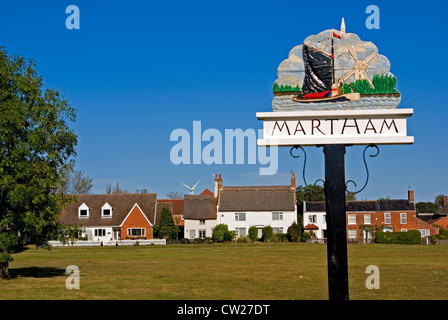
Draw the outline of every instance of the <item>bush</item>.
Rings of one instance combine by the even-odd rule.
[[[311,236],[308,232],[303,232],[301,235],[300,240],[302,242],[306,242],[304,243],[308,242],[308,241]]]
[[[299,224],[295,222],[289,227],[288,228],[287,233],[287,237],[289,241],[294,242],[298,242],[300,241],[301,233],[301,228]]]
[[[191,241],[187,238],[182,238],[181,243],[184,244],[189,244],[190,242]]]
[[[251,239],[247,236],[239,236],[236,240],[237,243],[247,243],[251,242]]]
[[[254,242],[258,240],[258,228],[254,226],[251,226],[248,231],[248,236],[251,241]]]
[[[288,242],[288,238],[286,234],[282,233],[275,233],[271,236],[273,237],[269,240],[272,242],[278,243],[279,242]]]
[[[226,224],[219,224],[215,226],[212,231],[212,240],[215,242],[224,242],[225,238],[225,234],[229,232],[228,227]]]
[[[228,231],[224,233],[224,242],[232,242],[236,237],[236,232],[234,231]]]
[[[421,235],[420,231],[416,230],[412,230],[405,232],[384,232],[380,231],[376,233],[375,242],[383,244],[421,244]]]
[[[273,230],[271,226],[264,226],[262,230],[262,241],[264,242],[268,242],[272,239],[273,235]]]

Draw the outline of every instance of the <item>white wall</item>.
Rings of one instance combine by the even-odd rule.
[[[324,238],[322,231],[327,229],[326,222],[325,218],[326,212],[304,212],[303,217],[303,225],[304,227],[309,224],[311,223],[310,220],[310,216],[316,216],[316,222],[312,223],[315,225],[320,229],[318,230],[313,230],[317,238]]]
[[[273,220],[273,211],[257,212],[245,212],[246,216],[245,221],[239,221],[235,219],[235,215],[237,212],[218,212],[218,224],[226,224],[229,228],[229,230],[234,230],[237,228],[245,228],[246,236],[248,233],[248,229],[252,226],[256,226],[259,230],[259,237],[261,237],[261,229],[265,226],[270,226],[273,228],[283,228],[283,233],[286,233],[288,228],[297,220],[297,211],[283,211],[283,220]]]
[[[205,237],[212,237],[212,229],[216,226],[217,222],[215,219],[211,220],[206,220],[202,221],[206,224],[201,224],[201,220],[197,220],[185,219],[184,222],[184,237],[190,239],[200,238],[199,237],[199,230],[205,230],[206,232]],[[190,230],[194,230],[195,232],[194,236],[191,236]]]
[[[117,240],[114,235],[114,233],[112,229],[112,227],[84,227],[85,231],[82,235],[87,234],[88,238],[88,240],[101,242],[102,241],[104,242],[112,240]],[[95,236],[95,229],[104,229],[105,231],[105,235],[103,236]]]

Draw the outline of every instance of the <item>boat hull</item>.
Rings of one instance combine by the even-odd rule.
[[[339,102],[360,100],[360,94],[358,93],[349,93],[347,94],[338,95],[333,97],[328,97],[314,98],[316,99],[310,98],[306,99],[302,97],[298,96],[292,98],[293,101],[301,103],[317,103],[315,102],[322,103]]]

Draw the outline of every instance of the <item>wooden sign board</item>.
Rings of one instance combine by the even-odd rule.
[[[407,118],[413,114],[413,109],[376,109],[358,110],[295,111],[273,112],[261,112],[256,114],[258,119],[263,121],[263,138],[257,140],[258,146],[317,146],[333,144],[359,145],[412,144],[415,137],[407,136]]]

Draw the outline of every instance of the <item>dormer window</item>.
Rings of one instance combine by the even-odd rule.
[[[112,216],[112,207],[107,203],[105,203],[102,208],[102,218],[111,218]]]
[[[90,209],[84,202],[78,209],[78,217],[81,218],[87,218],[89,217],[89,213]]]

